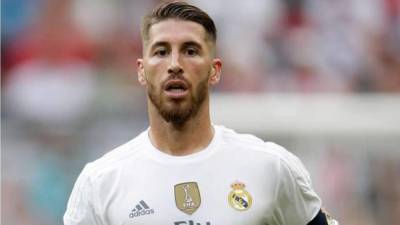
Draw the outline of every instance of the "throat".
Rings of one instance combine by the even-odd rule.
[[[195,126],[195,129],[191,129],[190,125],[186,124],[182,125],[171,124],[165,129],[153,129],[153,127],[150,128],[149,133],[150,140],[155,147],[161,151],[167,154],[175,156],[183,156],[193,154],[201,151],[205,149],[211,142],[213,138],[214,134],[214,128],[210,125],[208,128],[200,126]]]

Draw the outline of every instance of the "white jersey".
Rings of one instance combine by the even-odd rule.
[[[149,139],[147,130],[134,139],[86,166],[80,175],[72,191],[64,218],[64,225],[245,225],[305,225],[315,217],[321,207],[321,200],[312,189],[309,175],[299,159],[279,145],[263,141],[251,135],[238,134],[231,130],[220,126],[214,126],[215,132],[213,139],[207,148],[197,153],[186,156],[172,156],[164,153],[154,147]]]

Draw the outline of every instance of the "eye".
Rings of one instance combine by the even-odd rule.
[[[155,51],[154,54],[154,55],[162,57],[167,55],[167,53],[168,53],[166,49],[159,49]]]
[[[187,55],[192,56],[198,55],[198,50],[194,48],[188,48],[187,50],[186,48],[186,53]]]

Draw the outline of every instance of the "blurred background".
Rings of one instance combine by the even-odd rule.
[[[253,133],[265,140],[279,143],[300,157],[310,172],[316,189],[323,199],[325,207],[343,224],[360,225],[400,224],[400,0],[238,0],[190,1],[207,11],[215,20],[219,34],[218,54],[224,61],[222,82],[213,90],[212,105],[213,121],[241,132]],[[1,10],[1,100],[2,146],[1,169],[1,223],[7,225],[49,225],[62,224],[62,216],[74,182],[84,165],[132,138],[148,126],[146,112],[146,96],[136,80],[136,59],[141,56],[140,18],[160,1],[148,0],[3,0]]]

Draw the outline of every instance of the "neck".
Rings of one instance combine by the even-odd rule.
[[[150,101],[149,104],[149,119],[150,125],[149,136],[152,143],[155,147],[167,154],[178,156],[188,155],[202,150],[208,146],[213,137],[214,131],[212,127],[210,119],[208,101],[206,100],[201,107],[196,115],[184,123],[178,125],[166,122],[159,114]]]

